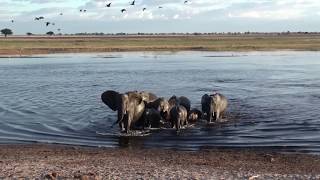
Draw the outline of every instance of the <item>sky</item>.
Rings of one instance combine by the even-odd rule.
[[[130,5],[130,0],[0,0],[0,28],[9,28],[13,30],[14,34],[24,34],[27,32],[38,34],[42,34],[49,31],[53,31],[57,33],[59,28],[61,33],[77,33],[86,32],[90,33],[95,32],[112,33],[122,32],[129,33],[136,33],[140,32],[149,33],[194,32],[272,32],[295,31],[320,31],[320,0],[189,0],[185,4],[185,0],[135,0],[135,6]],[[46,17],[44,20],[36,21],[33,19],[40,16]],[[55,23],[55,25],[45,26],[46,21]],[[127,11],[122,14],[120,10],[125,8]],[[111,7],[105,7],[105,5],[111,2]],[[80,9],[86,9],[86,12],[80,12]],[[145,11],[141,10],[146,7]],[[13,24],[10,20],[14,20]]]

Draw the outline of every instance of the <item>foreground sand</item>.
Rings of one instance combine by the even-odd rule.
[[[63,179],[169,179],[271,179],[320,179],[320,156],[311,155],[285,154],[247,150],[216,150],[192,152],[152,149],[106,148],[90,148],[70,146],[50,145],[2,145],[0,148],[0,179],[27,178],[36,179],[34,178]]]

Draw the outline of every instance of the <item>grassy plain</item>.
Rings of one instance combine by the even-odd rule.
[[[46,36],[14,36],[6,38],[2,37],[0,39],[0,55],[4,56],[9,55],[25,55],[40,54],[63,53],[94,52],[106,52],[129,51],[186,51],[190,50],[195,51],[262,51],[285,50],[293,50],[320,51],[320,35],[278,35],[274,34],[272,35],[184,35],[174,36],[170,35],[156,36],[136,36],[132,35],[122,36],[54,36],[50,37]]]

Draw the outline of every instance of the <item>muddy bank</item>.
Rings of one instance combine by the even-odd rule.
[[[22,56],[22,57],[34,55],[45,54],[69,53],[93,53],[114,52],[125,52],[146,51],[201,51],[199,50],[206,51],[221,51],[218,49],[206,47],[189,46],[164,46],[146,47],[140,46],[142,47],[100,47],[102,48],[96,47],[83,47],[75,48],[71,47],[59,48],[52,47],[48,48],[28,48],[6,49],[0,49],[0,57],[18,57]]]
[[[92,148],[71,146],[49,145],[2,145],[0,148],[0,178],[12,178],[27,177],[32,179],[48,177],[49,178],[85,178],[108,179],[135,179],[139,178],[148,179],[163,179],[172,178],[176,179],[187,178],[195,179],[246,178],[256,179],[275,178],[288,179],[297,178],[301,179],[320,178],[320,156],[315,155],[297,154],[281,154],[273,152],[246,150],[216,150],[193,152],[154,149],[104,148]]]
[[[277,36],[267,35],[245,36],[212,36],[208,35],[198,36],[186,36],[101,36],[83,37],[79,36],[71,37],[67,36],[39,37],[18,37],[0,38],[0,56],[20,55],[22,56],[37,54],[68,53],[109,52],[140,51],[270,51],[279,50],[320,51],[320,35],[303,35]]]

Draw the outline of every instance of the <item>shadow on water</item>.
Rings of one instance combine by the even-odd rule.
[[[193,151],[214,148],[249,148],[274,149],[278,151],[318,153],[320,149],[320,112],[318,108],[320,104],[320,82],[319,78],[320,62],[320,53],[312,52],[270,52],[240,53],[187,52],[175,53],[142,52],[137,53],[78,54],[66,55],[51,55],[42,57],[31,57],[27,59],[13,58],[2,58],[0,62],[1,83],[0,88],[0,143],[29,143],[40,142],[102,147],[131,147],[177,149]],[[172,129],[150,130],[150,133],[127,136],[121,135],[117,126],[110,128],[116,119],[116,112],[112,111],[101,102],[100,97],[101,93],[109,89],[124,92],[130,90],[144,90],[153,92],[160,96],[168,98],[175,94],[187,96],[191,101],[193,107],[201,109],[200,101],[203,94],[218,91],[224,94],[229,100],[229,106],[224,118],[227,122],[209,125],[204,121],[199,122],[195,126],[184,129],[178,134]]]

